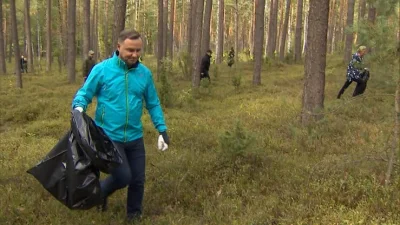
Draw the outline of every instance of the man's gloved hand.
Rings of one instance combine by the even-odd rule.
[[[169,142],[169,138],[165,130],[164,132],[160,132],[160,134],[158,138],[158,149],[162,151],[164,151],[168,149]]]
[[[83,108],[81,107],[75,107],[74,110],[76,110],[80,112],[83,112]]]

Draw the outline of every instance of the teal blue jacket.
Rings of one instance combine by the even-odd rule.
[[[128,142],[143,137],[143,130],[141,120],[143,109],[143,100],[151,118],[152,122],[159,132],[163,132],[167,130],[159,99],[155,87],[151,71],[141,63],[137,63],[136,67],[129,69],[125,63],[118,56],[116,51],[113,57],[105,60],[94,67],[85,83],[77,92],[72,103],[72,108],[81,107],[86,111],[87,107],[92,101],[93,96],[97,96],[97,106],[94,120],[96,124],[102,128],[111,140],[119,142]]]

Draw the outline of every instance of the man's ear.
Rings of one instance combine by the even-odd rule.
[[[120,48],[120,43],[117,43],[117,49],[119,52]]]

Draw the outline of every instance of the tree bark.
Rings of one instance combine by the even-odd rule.
[[[222,63],[223,59],[223,53],[224,33],[224,0],[218,0],[218,14],[217,33],[216,58],[216,63],[218,64]]]
[[[168,44],[167,39],[169,30],[168,29],[168,0],[163,0],[163,40],[163,57],[167,58],[167,54]]]
[[[205,54],[208,49],[210,49],[210,27],[211,23],[212,7],[212,0],[206,0],[206,5],[205,9],[204,18],[203,28],[202,35],[201,54]]]
[[[371,24],[375,24],[376,16],[376,9],[373,4],[371,4],[369,5],[368,16],[368,20]]]
[[[29,0],[24,0],[24,25],[26,38],[27,50],[28,68],[31,72],[34,72],[33,60],[32,43],[31,33],[30,14],[29,12],[30,8],[30,4]]]
[[[83,1],[83,44],[82,48],[83,54],[83,58],[86,58],[89,50],[90,50],[90,39],[91,41],[90,34],[90,28],[91,30],[90,21],[90,12],[91,14],[90,6],[90,2],[92,1],[85,0],[87,1]]]
[[[52,59],[52,36],[51,29],[52,31],[51,14],[52,2],[51,0],[47,0],[46,17],[46,70],[48,73],[51,69]]]
[[[67,24],[68,28],[67,49],[68,49],[67,54],[68,75],[68,79],[69,83],[74,83],[75,81],[75,68],[76,64],[75,60],[76,56],[76,39],[75,35],[76,31],[76,0],[69,0],[68,5],[68,15],[67,19],[68,23]]]
[[[95,53],[94,55],[94,59],[96,62],[99,56],[98,45],[99,47],[98,36],[98,22],[99,18],[98,14],[98,1],[100,0],[94,0],[94,10],[93,17],[94,23],[93,34],[92,41],[93,39],[92,49]]]
[[[197,0],[196,9],[196,13],[194,19],[194,29],[193,40],[192,59],[193,63],[192,76],[192,86],[197,89],[200,85],[200,73],[201,51],[201,40],[202,24],[203,18],[204,4],[204,0]]]
[[[5,57],[6,59],[5,46],[5,41],[4,34],[6,33],[4,28],[3,25],[3,0],[0,0],[0,73],[2,74],[6,74],[6,64]]]
[[[260,85],[261,83],[261,76],[262,54],[263,50],[264,30],[264,18],[265,4],[265,0],[255,0],[255,7],[256,11],[255,24],[254,45],[254,61],[255,59],[254,66],[253,81],[253,85]]]
[[[10,3],[11,22],[12,38],[14,46],[14,51],[16,79],[16,86],[17,88],[21,88],[23,87],[22,82],[21,70],[20,63],[20,48],[19,44],[17,23],[16,13],[16,9],[15,0],[10,0],[9,5]]]
[[[276,48],[277,30],[278,4],[278,0],[271,0],[271,9],[270,13],[269,30],[268,38],[267,51],[267,56],[270,58],[274,58]]]
[[[170,30],[168,40],[168,51],[169,55],[168,55],[171,61],[173,60],[174,44],[174,31],[175,23],[176,5],[176,0],[171,0],[171,5],[170,22]]]
[[[235,54],[235,61],[237,64],[238,60],[238,53],[239,37],[239,11],[238,0],[235,0],[235,50],[234,48]]]
[[[109,13],[108,13],[110,5],[109,4],[109,0],[105,0],[104,4],[105,10],[104,24],[103,31],[103,39],[105,47],[106,57],[109,56],[109,55],[112,50],[110,50],[109,37],[108,33],[109,29]]]
[[[346,64],[350,61],[352,53],[352,49],[353,41],[354,36],[353,31],[346,33],[346,38],[344,56],[344,63]],[[347,14],[347,18],[346,27],[352,29],[354,17],[354,12],[355,0],[348,0],[348,4],[347,9],[348,9]]]
[[[163,50],[164,49],[163,44],[163,8],[164,10],[163,4],[163,0],[158,0],[158,24],[157,43],[158,43],[157,48],[157,80],[159,80],[161,71],[162,64],[162,60],[164,55]]]
[[[309,21],[309,25],[307,37],[307,44],[304,67],[305,71],[305,80],[303,94],[302,109],[301,120],[303,125],[307,125],[321,118],[323,114],[321,112],[324,106],[325,71],[326,65],[327,30],[328,30],[329,0],[310,0]]]
[[[327,41],[328,49],[328,53],[332,53],[333,51],[333,44],[334,46],[333,39],[334,35],[336,14],[335,11],[335,0],[331,0],[331,3],[329,13],[329,17],[328,34],[328,43]]]
[[[112,52],[116,50],[118,41],[118,37],[121,31],[123,31],[125,28],[126,5],[127,1],[127,0],[115,0],[114,5],[114,22],[112,35],[113,35],[111,47],[113,48],[111,50]]]
[[[285,50],[286,40],[286,36],[288,31],[288,27],[290,11],[290,5],[291,0],[287,0],[286,5],[286,9],[284,22],[283,27],[281,33],[280,50],[280,61],[284,62]]]
[[[192,42],[192,28],[193,30],[192,23],[193,18],[194,12],[193,14],[194,8],[194,1],[196,0],[190,0],[189,5],[188,3],[188,7],[187,18],[188,18],[187,25],[187,41],[188,39],[187,45],[187,49],[189,54],[191,54]]]

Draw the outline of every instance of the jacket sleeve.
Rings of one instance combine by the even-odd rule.
[[[88,105],[92,102],[92,98],[97,94],[101,86],[103,73],[102,75],[102,68],[99,64],[99,66],[95,66],[91,72],[90,75],[84,84],[77,92],[72,102],[72,109],[76,108],[77,106],[81,107],[86,111]]]
[[[151,117],[151,119],[155,127],[159,132],[163,132],[167,130],[165,123],[164,117],[160,103],[151,73],[150,73],[148,77],[148,80],[145,91],[144,96],[146,107]]]

